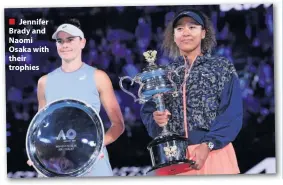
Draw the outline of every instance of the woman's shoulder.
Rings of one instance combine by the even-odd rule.
[[[227,66],[233,65],[232,61],[231,61],[227,58],[223,56],[213,55],[209,56],[206,58],[211,61],[212,64],[217,65],[228,67]]]
[[[173,70],[183,65],[184,65],[184,61],[182,57],[177,57],[179,58],[171,59],[169,60],[169,64],[168,64],[165,66],[163,66],[167,69],[169,69]]]
[[[212,56],[207,60],[211,60],[210,61],[211,66],[217,70],[218,68],[218,70],[222,70],[224,73],[229,71],[230,72],[236,72],[236,70],[232,61],[225,57],[221,56]]]

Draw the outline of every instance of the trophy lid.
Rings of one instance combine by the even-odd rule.
[[[145,58],[145,59],[148,63],[148,64],[144,69],[143,67],[143,72],[147,72],[155,70],[161,70],[165,68],[160,66],[159,66],[155,63],[156,59],[157,51],[155,50],[149,50],[143,53],[143,54]]]

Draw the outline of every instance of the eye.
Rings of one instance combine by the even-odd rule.
[[[67,38],[67,42],[70,42],[74,40],[74,38]]]
[[[189,26],[190,29],[195,29],[197,27],[195,26]]]
[[[183,29],[183,27],[177,27],[176,30],[178,31],[182,31]]]
[[[56,40],[57,43],[62,44],[62,40],[58,40],[60,39]]]

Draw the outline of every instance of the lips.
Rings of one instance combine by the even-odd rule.
[[[61,51],[62,54],[66,54],[72,52],[70,51]]]
[[[190,39],[183,39],[185,40],[181,40],[181,42],[192,42],[192,40]]]

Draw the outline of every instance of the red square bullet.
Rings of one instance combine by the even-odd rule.
[[[15,21],[16,22],[14,18],[10,18],[9,21],[9,25],[15,25]]]

